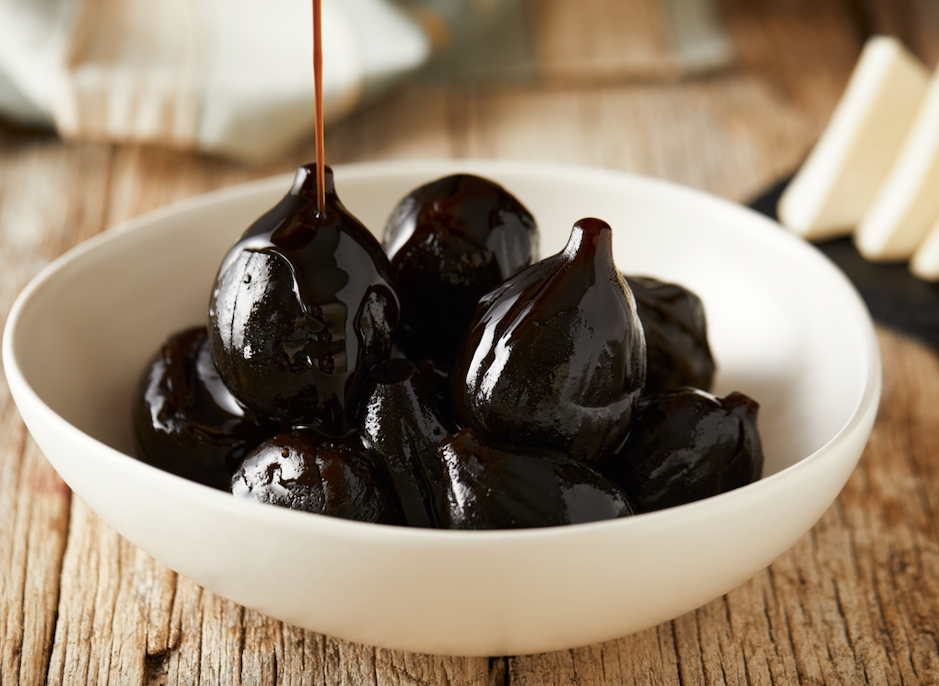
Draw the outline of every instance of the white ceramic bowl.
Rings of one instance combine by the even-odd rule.
[[[581,646],[635,632],[690,611],[743,583],[795,543],[819,518],[841,490],[869,437],[881,390],[880,357],[870,317],[853,287],[819,252],[756,213],[708,195],[661,181],[596,169],[511,162],[432,161],[356,165],[336,168],[337,191],[346,205],[377,233],[397,200],[415,186],[448,173],[468,170],[500,181],[532,210],[541,227],[543,256],[561,249],[575,220],[596,215],[613,225],[617,264],[624,271],[677,281],[695,290],[704,300],[719,373],[716,392],[743,391],[762,403],[759,421],[766,457],[765,477],[753,485],[693,504],[627,519],[548,529],[488,532],[418,530],[353,522],[241,501],[129,458],[131,395],[146,361],[170,332],[204,322],[210,288],[222,255],[251,222],[289,190],[290,175],[243,185],[178,203],[108,231],[57,259],[24,290],[11,312],[3,340],[3,355],[10,386],[24,420],[45,454],[74,492],[122,535],[171,568],[229,599],[293,624],[344,639],[417,652],[470,655],[515,655]]]

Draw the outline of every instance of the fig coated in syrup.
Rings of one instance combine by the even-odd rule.
[[[218,274],[209,307],[209,343],[219,373],[234,395],[258,414],[289,426],[309,426],[336,437],[352,431],[361,387],[370,366],[390,355],[391,342],[399,316],[399,301],[390,281],[388,260],[376,239],[345,209],[335,193],[331,169],[325,169],[326,210],[322,216],[317,211],[314,167],[300,167],[290,193],[277,205],[255,222],[225,257]]]
[[[710,392],[715,372],[715,364],[708,344],[706,320],[703,304],[695,293],[679,285],[639,276],[624,277],[636,300],[638,313],[645,334],[647,353],[647,371],[644,393],[649,396],[687,385]]]
[[[584,461],[593,460],[621,442],[629,428],[643,386],[645,374],[645,344],[632,295],[613,263],[611,228],[599,219],[583,219],[575,224],[565,250],[538,263],[503,283],[480,300],[475,318],[467,332],[464,349],[451,370],[451,388],[454,408],[460,422],[495,440],[509,436],[514,444],[557,450]]]
[[[502,446],[480,437],[470,429],[464,429],[441,442],[438,453],[445,472],[444,483],[447,500],[442,523],[445,529],[504,529],[555,526],[604,520],[631,515],[635,512],[623,492],[586,464],[554,451]]]
[[[455,429],[439,410],[437,401],[424,376],[413,363],[405,359],[392,359],[381,363],[372,370],[361,422],[362,443],[371,451],[377,465],[392,486],[405,522],[409,526],[438,527],[437,507],[442,501],[442,470],[437,457],[437,444]]]
[[[135,398],[133,421],[137,457],[144,462],[191,480],[227,491],[231,475],[238,463],[250,449],[264,438],[266,427],[239,403],[219,379],[208,350],[206,329],[200,326],[170,336],[147,368]]]
[[[296,431],[277,435],[265,441],[249,454],[231,479],[231,492],[237,497],[328,516],[369,522],[397,524],[399,520],[387,488],[365,450],[355,439],[333,440],[308,431]]]
[[[439,365],[449,366],[456,353],[460,337],[474,314],[476,302],[484,294],[537,259],[538,235],[534,218],[517,199],[496,183],[473,175],[459,174],[442,178],[415,189],[395,207],[386,226],[383,243],[389,256],[403,309],[400,342],[412,360],[431,359]]]
[[[758,404],[744,394],[734,392],[721,400],[699,389],[681,388],[652,398],[642,406],[627,440],[616,453],[600,461],[596,467],[625,491],[642,513],[696,501],[746,485],[760,478],[763,464],[763,453],[756,425]]]

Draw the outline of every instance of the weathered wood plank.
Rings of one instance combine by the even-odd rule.
[[[166,679],[163,683],[175,685],[198,684],[205,671],[202,665],[202,652],[201,648],[203,641],[201,602],[204,591],[186,578],[178,578],[172,613],[169,652],[162,658],[166,659]],[[207,641],[206,651],[207,657],[206,662],[212,663],[208,656],[211,651],[211,641]],[[217,669],[215,683],[222,683]],[[155,670],[151,670],[151,676],[155,676]],[[234,668],[240,671],[240,664]]]
[[[489,660],[470,658],[439,658],[402,652],[378,649],[375,656],[375,670],[377,686],[420,686],[426,684],[438,684],[447,686],[478,685],[491,684],[498,675],[500,667],[496,665],[489,666]]]

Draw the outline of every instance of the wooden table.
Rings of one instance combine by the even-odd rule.
[[[27,435],[0,373],[0,683],[137,684],[577,684],[937,684],[939,675],[939,356],[910,338],[881,328],[885,391],[870,444],[841,496],[809,534],[752,581],[698,610],[639,634],[580,649],[536,656],[471,659],[422,656],[366,647],[296,629],[213,595],[160,565],[124,540],[72,496]],[[582,11],[571,13],[567,0],[537,0],[531,4],[545,79],[521,85],[413,85],[363,109],[327,131],[327,160],[336,163],[408,157],[489,157],[585,163],[664,177],[742,201],[799,163],[828,119],[866,35],[872,29],[897,33],[932,67],[939,55],[939,15],[933,2],[841,0],[724,0],[718,4],[736,54],[729,67],[694,78],[674,66],[647,32],[633,30],[633,51],[618,66],[601,63],[619,43],[603,17],[629,6],[649,10],[641,0],[579,0]],[[270,163],[250,168],[205,156],[132,145],[63,142],[51,135],[26,132],[0,127],[0,322],[20,289],[47,261],[109,226],[169,202],[237,182],[289,170],[313,156],[312,140]],[[590,37],[605,47],[565,79],[563,52]]]

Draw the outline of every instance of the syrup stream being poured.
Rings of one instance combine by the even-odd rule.
[[[316,165],[317,214],[322,217],[326,214],[325,191],[324,162],[324,137],[322,91],[322,65],[321,12],[321,0],[312,0],[313,26],[313,62],[315,97],[315,129]]]

